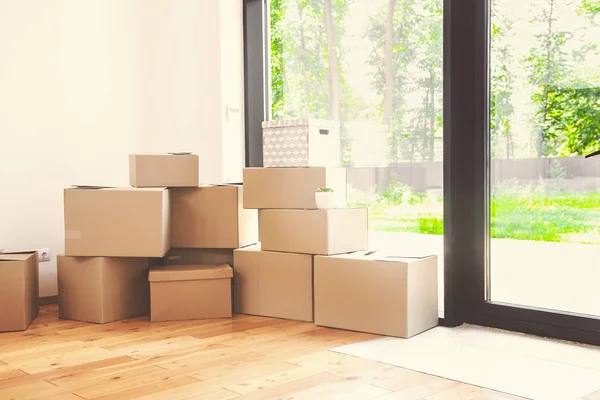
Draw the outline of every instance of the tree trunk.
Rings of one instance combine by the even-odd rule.
[[[329,78],[329,88],[330,118],[334,120],[339,120],[340,118],[341,101],[340,90],[340,78],[338,62],[335,28],[332,11],[332,0],[324,0],[324,22],[326,30],[328,50]]]
[[[303,19],[302,6],[298,5],[299,14],[300,18],[300,35],[301,53],[302,75],[303,79],[304,107],[304,113],[303,117],[308,119],[309,115],[309,86],[307,73],[307,69],[306,50],[304,32],[303,23]]]
[[[388,0],[388,6],[385,39],[385,50],[384,57],[385,77],[384,110],[383,124],[387,126],[388,134],[391,134],[392,128],[391,123],[394,104],[395,78],[395,66],[393,61],[394,33],[394,29],[393,22],[396,0]]]
[[[431,99],[430,115],[429,146],[430,144],[429,153],[429,161],[433,161],[435,158],[435,124],[436,120],[435,109],[435,81],[434,77],[435,72],[430,69],[430,77]]]
[[[551,86],[552,74],[551,68],[554,68],[553,63],[554,59],[553,40],[553,33],[554,0],[550,0],[549,4],[550,8],[547,23],[548,21],[548,27],[546,47],[546,82],[544,82],[543,102],[542,125],[543,126],[545,125],[547,111],[549,87]],[[539,158],[543,156],[544,132],[543,127],[541,127],[540,127],[536,145],[536,150]]]

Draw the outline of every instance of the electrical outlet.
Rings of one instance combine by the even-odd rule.
[[[49,262],[50,260],[50,249],[46,248],[44,249],[38,249],[38,262]]]

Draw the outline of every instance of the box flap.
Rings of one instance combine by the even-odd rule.
[[[154,267],[150,270],[149,277],[150,282],[187,281],[192,280],[224,279],[233,277],[233,269],[227,264],[222,264],[218,265],[171,265]]]
[[[36,251],[31,251],[13,252],[9,252],[3,253],[5,252],[0,251],[0,262],[5,261],[22,261],[26,260],[32,255],[36,253]]]
[[[381,255],[375,257],[375,260],[380,261],[386,261],[405,262],[409,262],[417,260],[420,260],[432,257],[433,257],[437,256],[433,254],[429,255],[421,256],[408,256],[396,255],[398,256],[390,255],[385,255],[381,256]]]
[[[72,185],[71,189],[99,189],[114,188],[110,186],[105,186],[87,185]]]

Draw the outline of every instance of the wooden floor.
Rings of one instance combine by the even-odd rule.
[[[312,324],[240,315],[230,320],[216,320],[162,323],[150,323],[146,317],[103,325],[98,325],[57,319],[57,305],[43,306],[37,319],[26,332],[0,334],[0,399],[41,399],[64,400],[95,399],[198,399],[206,400],[229,399],[317,399],[445,400],[482,399],[518,399],[511,396],[379,363],[330,352],[329,348],[374,338],[373,335],[316,327]]]

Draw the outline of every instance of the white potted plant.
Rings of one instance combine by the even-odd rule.
[[[324,187],[326,188],[319,188],[316,190],[315,197],[316,204],[318,209],[330,209],[334,208],[333,205],[334,193],[333,189]]]

